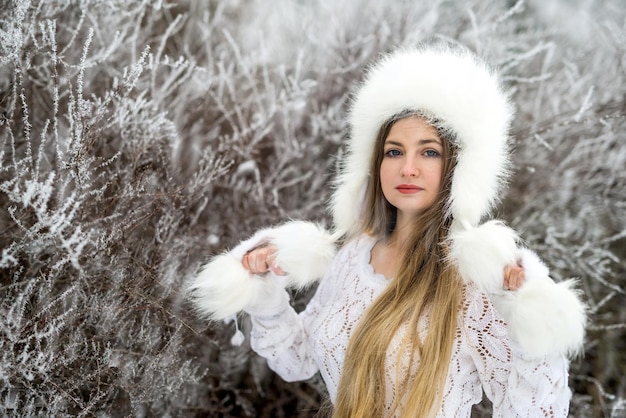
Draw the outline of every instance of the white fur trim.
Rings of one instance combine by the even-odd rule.
[[[242,242],[231,251],[216,256],[202,268],[199,274],[191,280],[188,290],[192,302],[200,314],[212,320],[224,319],[242,310],[248,310],[257,312],[266,311],[274,305],[278,306],[282,301],[285,287],[303,288],[312,283],[323,275],[335,252],[334,240],[322,227],[309,222],[293,221],[278,227],[260,230],[250,238]],[[269,242],[277,247],[277,263],[288,275],[283,277],[270,274],[259,276],[252,275],[242,266],[242,257],[248,251],[260,245]]]
[[[224,319],[231,316],[250,304],[254,298],[256,293],[260,291],[257,287],[262,285],[263,281],[253,279],[241,263],[240,259],[229,253],[225,253],[217,256],[204,266],[200,273],[194,278],[189,288],[191,301],[200,314],[214,320]]]
[[[370,163],[377,134],[382,124],[392,116],[406,109],[424,111],[440,119],[444,126],[456,133],[459,147],[458,162],[453,176],[450,207],[455,220],[476,225],[492,209],[503,181],[508,176],[508,132],[513,113],[513,109],[495,74],[469,51],[440,44],[426,48],[401,50],[385,56],[371,68],[357,92],[350,112],[351,138],[332,200],[332,210],[336,229],[344,233],[355,232],[363,205],[362,195],[368,180]]]
[[[516,249],[518,238],[515,232],[498,221],[490,221],[478,227],[458,230],[452,233],[450,239],[450,255],[464,280],[469,283],[473,283],[481,290],[490,295],[494,304],[507,323],[511,337],[520,344],[527,356],[538,357],[553,353],[573,355],[581,351],[584,340],[586,320],[585,307],[579,298],[579,292],[574,290],[575,282],[570,280],[556,284],[549,276],[549,270],[536,254],[526,248]],[[503,273],[505,265],[521,262],[525,273],[525,283],[516,291],[504,291]]]
[[[517,243],[518,237],[514,230],[506,226],[502,222],[493,220],[474,228],[462,229],[451,234],[450,241],[450,254],[452,261],[457,267],[462,277],[467,283],[471,282],[476,284],[480,290],[489,293],[497,292],[503,289],[503,272],[506,265],[515,263],[518,256]]]
[[[549,270],[533,252],[527,249],[520,249],[520,256],[526,279],[521,288],[516,291],[502,291],[492,296],[494,304],[507,322],[511,336],[519,343],[527,355],[534,357],[540,357],[548,354],[555,353],[571,356],[581,352],[584,341],[585,329],[587,320],[585,306],[579,298],[579,292],[574,289],[575,281],[571,280],[555,283],[549,276]]]
[[[305,287],[322,277],[335,255],[335,243],[333,237],[321,226],[308,222],[294,221],[274,229],[270,235],[269,241],[278,248],[276,260],[278,266],[289,273],[287,286],[297,288]]]

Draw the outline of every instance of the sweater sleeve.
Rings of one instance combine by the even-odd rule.
[[[485,293],[478,292],[466,301],[463,332],[470,347],[470,352],[480,378],[485,394],[493,403],[493,417],[567,417],[571,392],[568,386],[568,362],[563,354],[555,353],[539,357],[527,355],[517,342],[509,336],[508,327]]]
[[[311,322],[318,314],[321,306],[319,300],[322,288],[327,285],[328,280],[322,280],[315,294],[303,312],[298,315],[288,301],[284,303],[281,309],[272,315],[251,315],[251,321],[253,326],[250,336],[252,349],[267,360],[269,367],[285,380],[290,382],[309,379],[318,372],[319,368],[315,360],[312,348],[309,342],[309,326]]]

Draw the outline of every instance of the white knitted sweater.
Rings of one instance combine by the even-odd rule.
[[[454,345],[441,405],[436,417],[470,417],[472,405],[480,402],[484,392],[493,404],[493,417],[566,417],[571,393],[568,387],[568,362],[564,356],[556,354],[537,359],[525,355],[518,344],[509,337],[506,324],[486,294],[467,285],[463,307],[459,314],[459,327]],[[267,359],[270,367],[287,381],[307,380],[319,371],[327,386],[331,401],[335,400],[347,346],[352,332],[367,308],[389,283],[384,276],[375,273],[369,262],[374,239],[363,236],[347,244],[338,252],[315,294],[303,312],[297,314],[286,299],[274,315],[252,315],[251,347],[259,354]],[[403,334],[401,329],[392,342],[387,355],[387,380],[386,403],[388,407],[393,403],[398,349]],[[426,332],[429,320],[426,316],[420,326],[420,333]],[[399,366],[407,369],[406,363]]]

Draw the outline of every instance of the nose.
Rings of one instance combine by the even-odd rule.
[[[404,162],[401,168],[401,175],[404,177],[417,177],[419,173],[419,170],[415,161],[414,158],[407,157]]]

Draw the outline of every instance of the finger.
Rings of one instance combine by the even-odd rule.
[[[259,257],[259,249],[254,249],[243,256],[242,262],[245,268],[252,274],[260,274],[264,273],[262,260]],[[267,269],[264,270],[267,271]]]
[[[266,261],[266,253],[265,255],[263,250],[259,251],[254,252],[253,262],[253,269],[256,275],[257,274],[262,274],[268,271],[268,267]]]
[[[509,288],[514,291],[519,289],[520,285],[520,283],[517,276],[515,276],[512,280],[511,284],[510,284]]]
[[[276,261],[277,252],[275,249],[271,249],[268,251],[268,255],[266,261],[269,267],[269,268],[274,274],[279,275],[285,275],[285,272],[278,265]]]
[[[518,286],[517,277],[518,279],[517,275],[513,269],[512,268],[511,276],[509,282],[509,289],[512,290],[517,290]]]
[[[521,287],[525,280],[525,270],[521,267],[517,267],[516,270],[516,272],[518,287]]]
[[[270,264],[270,268],[273,273],[277,275],[282,276],[286,275],[286,272],[281,268],[277,265],[275,261],[274,261]]]
[[[244,268],[249,271],[251,271],[251,267],[249,261],[249,254],[247,253],[243,255],[242,262]]]
[[[274,253],[271,248],[267,247],[264,247],[260,255],[262,259],[264,271],[266,272],[270,270],[274,257]]]
[[[516,270],[516,283],[517,289],[521,288],[525,281],[525,272],[523,268],[519,267],[517,267]]]
[[[523,284],[525,280],[525,273],[523,269],[523,268],[516,266],[511,269],[511,278],[509,284],[510,289],[513,290],[518,290]]]
[[[508,264],[507,267],[506,265],[503,272],[504,282],[504,288],[505,290],[509,290],[511,286],[511,268]]]

